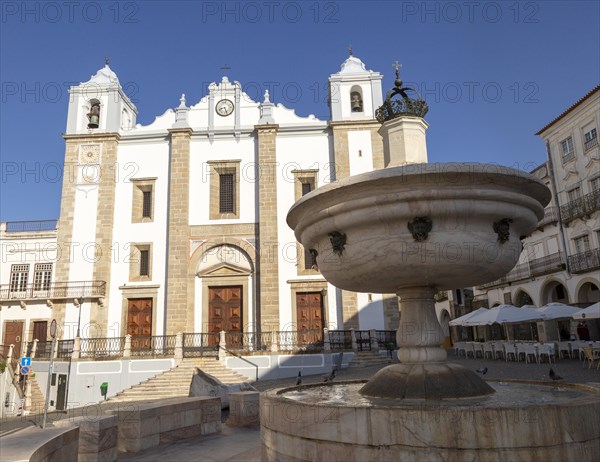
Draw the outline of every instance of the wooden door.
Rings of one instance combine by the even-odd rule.
[[[47,325],[47,321],[34,321],[33,324],[33,336],[32,340],[36,339],[41,342],[46,342],[47,340],[47,331],[48,333]]]
[[[150,348],[151,344],[152,328],[152,311],[153,307],[151,297],[144,299],[128,299],[127,329],[127,333],[132,336],[132,348],[137,349],[146,348]]]
[[[227,334],[226,339],[228,346],[239,346],[242,342],[242,286],[223,286],[221,287],[209,287],[209,332],[216,332],[225,331]],[[211,337],[211,342],[218,341],[218,336]]]
[[[7,348],[10,344],[14,344],[13,355],[14,358],[21,358],[21,347],[23,339],[23,321],[7,321],[4,325],[4,336],[3,343]]]
[[[60,374],[58,377],[57,402],[56,400],[56,410],[65,410],[66,387],[67,381],[67,374]]]
[[[322,341],[322,337],[324,324],[323,319],[323,309],[322,296],[321,292],[309,292],[305,293],[296,293],[297,320],[298,340],[300,344],[316,343]]]

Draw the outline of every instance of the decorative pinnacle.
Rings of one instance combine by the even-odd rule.
[[[396,81],[395,79],[395,85],[399,87],[402,85],[402,81],[400,78],[399,73],[399,69],[402,68],[402,64],[397,60],[391,65],[395,68]]]
[[[353,53],[352,44],[349,44],[348,49],[350,57],[351,56],[353,56]]]
[[[269,103],[270,101],[270,99],[269,90],[267,90],[269,89],[265,90],[264,99],[264,103]]]
[[[183,92],[182,95],[180,99],[180,108],[185,108],[186,106],[186,100],[185,95]]]
[[[105,66],[109,66],[109,57],[107,56],[104,57],[105,65]]]

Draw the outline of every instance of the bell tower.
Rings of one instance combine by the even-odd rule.
[[[329,77],[329,88],[331,120],[336,121],[370,120],[375,119],[375,110],[382,105],[382,75],[378,72],[367,70],[364,63],[358,58],[353,56],[350,48],[350,55],[342,64],[339,72]]]
[[[88,80],[70,88],[70,94],[66,132],[66,135],[104,132],[115,133],[132,129],[136,123],[137,109],[124,92],[114,71],[109,66],[107,59],[104,66]]]

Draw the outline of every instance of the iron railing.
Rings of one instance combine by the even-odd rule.
[[[478,286],[478,289],[486,289],[498,286],[502,286],[514,282],[531,278],[532,277],[559,272],[565,269],[565,264],[562,252],[559,251],[553,254],[528,261],[517,265],[505,276],[489,283]]]
[[[123,356],[123,354],[125,343],[125,337],[117,337],[113,338],[97,338],[81,339],[81,345],[80,356],[81,358],[102,359],[114,358]]]
[[[318,329],[316,330],[286,331],[281,331],[277,332],[278,348],[281,351],[309,351],[322,350],[323,346],[323,331]]]
[[[355,330],[355,334],[358,351],[371,351],[371,342],[370,331],[366,330]]]
[[[545,208],[544,213],[544,217],[538,223],[538,227],[541,228],[544,226],[549,224],[558,222],[558,211],[557,207],[551,206]]]
[[[257,351],[265,351],[271,347],[271,337],[270,332],[261,333],[257,332],[226,332],[225,336],[226,348],[230,350]]]
[[[210,333],[183,333],[183,358],[202,357],[213,357],[218,355],[219,342],[220,332],[214,332]]]
[[[13,299],[17,300],[34,299],[66,299],[84,297],[90,297],[94,298],[106,296],[106,282],[102,281],[77,281],[75,282],[55,282],[47,284],[41,283],[32,283],[25,285],[5,284],[0,286],[0,300],[9,300]]]
[[[583,143],[585,144],[584,145],[585,151],[587,151],[598,145],[598,137],[595,137]]]
[[[448,291],[439,291],[434,294],[434,298],[436,302],[440,302],[443,301],[448,300]]]
[[[381,347],[389,349],[393,349],[397,348],[396,335],[396,331],[390,330],[385,331],[376,331],[376,336],[378,343],[379,347]]]
[[[58,340],[56,344],[56,358],[70,358],[73,352],[74,340],[70,339],[71,340]],[[36,346],[35,359],[49,359],[51,354],[51,347],[52,343],[51,339],[46,341],[38,341]],[[30,356],[33,354],[33,342],[27,342],[27,355]]]
[[[24,221],[6,222],[6,232],[24,232],[47,231],[52,231],[57,229],[57,220],[40,220],[36,221]]]
[[[600,209],[600,190],[596,190],[583,196],[573,200],[564,205],[560,206],[561,219],[566,224],[578,218],[587,216]]]
[[[160,356],[173,356],[175,352],[176,335],[166,335],[164,336],[134,336],[131,340],[131,357],[142,357],[149,356],[153,357]]]
[[[594,249],[569,256],[569,265],[571,273],[581,273],[591,271],[600,268],[600,249]]]
[[[329,330],[329,338],[330,346],[332,350],[352,350],[352,345],[351,330]]]

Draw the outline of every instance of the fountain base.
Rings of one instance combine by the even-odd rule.
[[[330,385],[311,385],[270,391],[260,394],[262,461],[312,461],[345,462],[394,461],[411,462],[426,461],[481,462],[518,460],[523,461],[566,461],[591,462],[597,460],[600,437],[600,394],[597,388],[567,384],[557,387],[553,384],[530,382],[517,383],[489,382],[495,393],[473,398],[441,400],[394,400],[365,397],[359,391],[365,382],[341,382]]]
[[[396,364],[383,368],[374,375],[359,392],[364,396],[388,399],[419,399],[436,400],[450,398],[460,398],[480,396],[495,393],[493,389],[474,372],[460,365],[444,362],[439,363],[409,364]]]

